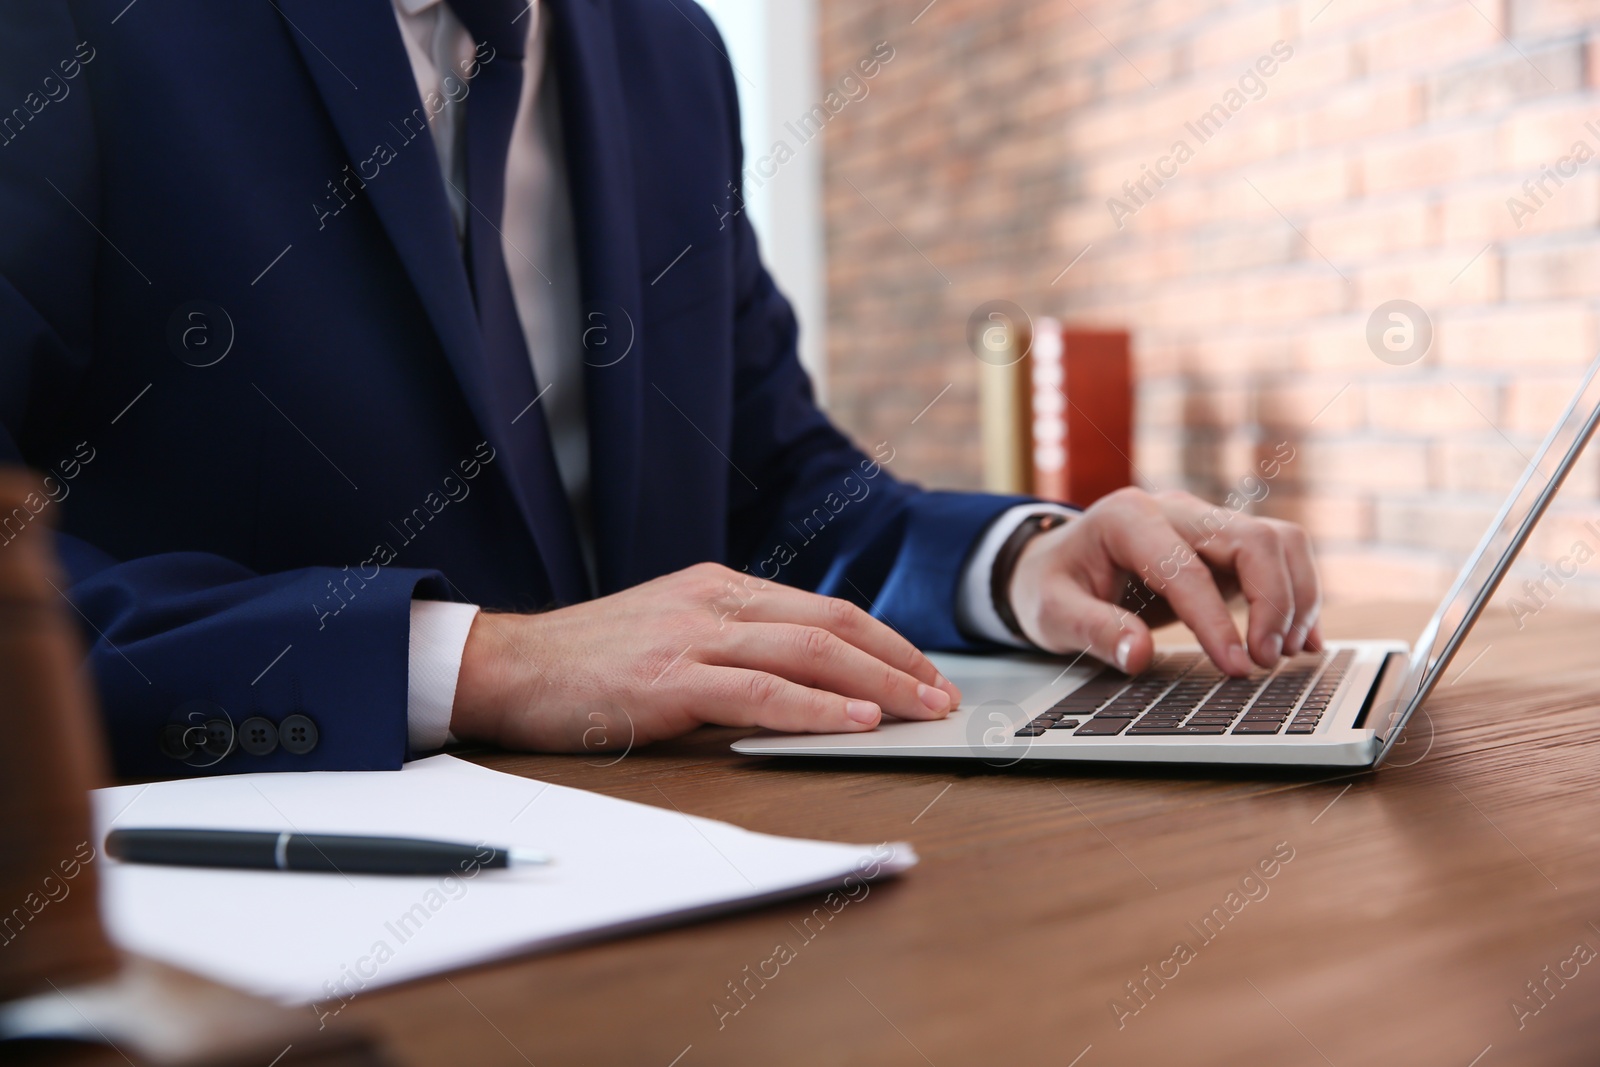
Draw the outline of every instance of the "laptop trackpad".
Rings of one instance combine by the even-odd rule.
[[[962,692],[963,707],[972,708],[989,701],[1005,701],[1021,705],[1042,688],[1053,685],[1062,695],[1097,674],[1103,666],[1097,661],[1085,656],[1074,666],[1067,669],[1073,658],[1054,658],[1024,653],[975,655],[956,653],[932,652],[928,657]]]

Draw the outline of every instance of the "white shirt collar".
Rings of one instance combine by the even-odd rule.
[[[444,4],[446,0],[394,0],[394,4],[408,16],[416,16],[439,7]],[[533,27],[537,25],[539,12],[533,9],[533,17],[530,21],[530,38],[534,36]],[[535,9],[539,6],[537,0],[533,0],[529,6]]]

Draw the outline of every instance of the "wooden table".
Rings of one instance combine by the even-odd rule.
[[[615,767],[590,757],[481,756],[488,766],[778,833],[863,842],[904,839],[915,843],[922,865],[803,930],[820,897],[362,995],[342,1016],[377,1028],[406,1064],[716,1064],[1030,1064],[1513,1065],[1600,1063],[1600,656],[1600,618],[1549,609],[1519,632],[1505,611],[1492,612],[1391,763],[1377,774],[1321,775],[1029,767],[1000,771],[976,763],[777,762],[728,752],[737,731],[719,729],[631,754]],[[1329,611],[1329,636],[1413,637],[1427,611],[1412,606]],[[763,985],[754,974],[782,943],[793,956]]]

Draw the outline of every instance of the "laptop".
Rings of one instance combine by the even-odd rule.
[[[1362,640],[1328,642],[1322,651],[1285,658],[1274,668],[1236,679],[1220,672],[1198,648],[1162,648],[1146,671],[1131,677],[1082,656],[1069,661],[1037,655],[930,654],[937,667],[963,690],[963,704],[942,721],[886,720],[873,732],[831,735],[758,733],[731,746],[742,754],[781,756],[965,758],[1002,766],[1036,760],[1375,768],[1391,755],[1413,716],[1431,694],[1600,423],[1600,362],[1598,357],[1416,641]]]

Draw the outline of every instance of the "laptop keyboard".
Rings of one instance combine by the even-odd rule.
[[[1355,656],[1351,649],[1333,653],[1306,653],[1287,659],[1273,670],[1259,670],[1244,678],[1228,678],[1201,653],[1170,653],[1159,656],[1150,668],[1133,678],[1109,667],[1016,732],[1017,737],[1036,737],[1058,729],[1074,736],[1166,736],[1199,735],[1248,736],[1314,733]]]

